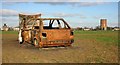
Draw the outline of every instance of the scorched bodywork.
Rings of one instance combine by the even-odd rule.
[[[42,15],[41,14],[33,15],[29,15],[19,14],[20,20],[20,24],[19,39],[19,43],[22,44],[23,42],[27,42],[32,44],[36,46],[34,47],[42,47],[57,46],[71,46],[71,45],[74,41],[73,36],[74,38],[73,33],[73,31],[69,25],[67,24],[63,18],[38,18]]]

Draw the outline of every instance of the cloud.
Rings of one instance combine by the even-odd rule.
[[[95,19],[99,19],[103,16],[94,16],[91,18]]]
[[[90,1],[86,1],[82,0],[84,1],[80,0],[33,0],[35,1],[29,0],[3,0],[3,2],[1,2],[5,5],[9,5],[14,4],[18,3],[16,4],[21,3],[28,3],[41,4],[49,4],[54,6],[55,5],[66,5],[79,6],[77,7],[84,6],[91,6],[100,5],[108,3],[111,3],[109,2],[105,2],[102,0]]]
[[[2,22],[18,22],[19,21],[18,17],[2,17]]]
[[[2,17],[13,16],[18,16],[19,12],[20,13],[28,15],[39,14],[38,12],[32,13],[34,12],[20,12],[15,10],[7,9],[1,9],[0,11],[0,15],[2,15]]]
[[[35,0],[35,2],[80,2],[82,0]]]
[[[0,11],[0,15],[5,16],[17,16],[18,15],[18,11],[7,9],[1,9]]]
[[[2,0],[2,2],[30,2],[30,0]]]
[[[47,4],[55,6],[56,5],[69,5],[75,7],[80,7],[93,6],[106,4],[110,4],[112,2],[34,2],[34,4]]]
[[[105,4],[105,2],[82,2],[77,5],[79,6],[93,6],[98,5]]]
[[[14,27],[19,25],[19,18],[17,17],[2,17],[2,25],[0,26],[1,28],[4,23],[5,23],[10,27]]]
[[[50,15],[48,16],[59,17],[76,17],[85,18],[87,17],[79,13],[67,13],[59,12],[55,12],[53,13],[42,13],[43,16],[47,16]],[[0,15],[2,15],[2,17],[15,17],[13,16],[17,17],[19,13],[28,14],[32,14],[30,15],[34,14],[38,14],[38,11],[37,13],[25,12],[19,12],[15,10],[7,9],[1,9],[0,11]]]
[[[60,17],[76,17],[85,18],[87,17],[83,15],[78,13],[66,13],[61,12],[57,13],[51,13],[51,16]]]
[[[80,2],[82,0],[4,0],[1,2]]]
[[[120,0],[2,0],[2,2],[118,2]]]
[[[112,27],[116,27],[117,26],[118,27],[119,26],[120,28],[119,23],[120,22],[110,22],[112,23],[108,23],[108,26]]]

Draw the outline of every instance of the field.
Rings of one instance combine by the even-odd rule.
[[[54,47],[50,48],[44,48],[40,50],[41,49],[36,48],[33,46],[29,44],[25,44],[21,46],[18,42],[17,38],[18,34],[18,32],[12,31],[5,32],[5,31],[1,33],[0,33],[2,37],[2,62],[5,63],[117,63],[118,61],[118,31],[74,31],[74,39],[75,41],[72,47],[62,48],[58,48]]]

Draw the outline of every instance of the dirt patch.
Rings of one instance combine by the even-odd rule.
[[[2,42],[3,40],[2,47],[3,47],[2,50],[2,62],[5,63],[104,63],[108,62],[113,63],[117,63],[118,61],[118,54],[117,50],[118,52],[117,46],[113,46],[111,45],[107,46],[103,44],[105,43],[97,42],[94,38],[92,41],[91,39],[77,38],[75,37],[75,42],[72,47],[62,48],[64,47],[55,47],[39,49],[34,47],[33,45],[27,44],[20,45],[17,40],[17,34],[3,34],[2,37],[3,35]],[[75,36],[82,36],[76,34]]]
[[[0,33],[0,64],[2,64],[2,35]]]

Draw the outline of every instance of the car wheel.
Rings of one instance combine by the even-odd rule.
[[[34,43],[35,47],[38,47],[39,45],[38,41],[36,40],[38,39],[34,39]]]
[[[18,43],[23,44],[24,41]]]

